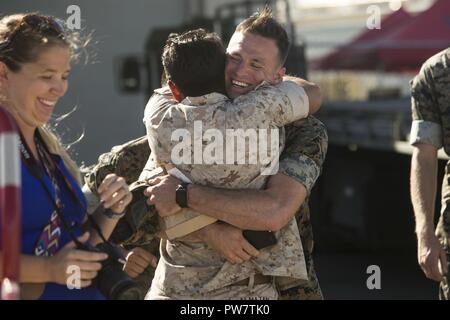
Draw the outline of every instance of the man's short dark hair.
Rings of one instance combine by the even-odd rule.
[[[239,32],[244,33],[248,32],[254,34],[267,38],[274,40],[279,50],[279,54],[280,64],[284,66],[289,50],[290,44],[287,33],[281,24],[273,18],[273,14],[271,9],[267,6],[261,10],[257,12],[248,18],[242,21],[236,28],[235,32]]]
[[[226,57],[225,49],[221,40],[215,33],[210,33],[203,29],[198,29],[179,34],[171,34],[167,40],[162,55],[162,62],[164,69],[166,78],[171,81],[176,85],[183,95],[192,97],[199,96],[213,92],[225,93],[225,78],[224,74]]]

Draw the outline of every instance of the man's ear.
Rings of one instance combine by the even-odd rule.
[[[173,96],[176,101],[181,102],[184,98],[184,96],[173,81],[169,80],[168,79],[168,84]]]
[[[9,70],[5,63],[1,61],[0,62],[0,86],[3,86],[8,79],[9,74]]]
[[[276,80],[278,81],[282,81],[284,76],[285,76],[286,72],[286,68],[285,67],[281,67],[276,74]]]

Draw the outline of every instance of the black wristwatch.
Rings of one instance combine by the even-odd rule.
[[[176,193],[176,203],[182,208],[187,208],[188,206],[187,190],[189,183],[182,182],[182,183],[177,186]]]

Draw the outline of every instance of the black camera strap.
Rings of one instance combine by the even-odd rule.
[[[20,145],[19,145],[21,156],[26,166],[30,172],[40,183],[55,211],[62,223],[64,228],[79,249],[85,248],[85,245],[80,242],[74,234],[73,228],[71,228],[64,217],[62,210],[62,206],[57,204],[60,202],[60,190],[56,176],[56,172],[59,171],[61,177],[73,197],[87,215],[89,220],[104,242],[108,242],[105,238],[100,228],[96,222],[87,212],[85,207],[77,195],[73,187],[57,164],[53,159],[38,131],[36,131],[34,138],[35,140],[38,156],[44,168],[51,180],[55,190],[55,198],[52,194],[44,182],[43,177],[44,172],[43,172],[42,168],[31,152],[21,133],[20,136]]]

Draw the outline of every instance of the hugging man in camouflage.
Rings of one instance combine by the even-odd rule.
[[[317,110],[320,104],[314,101],[309,103],[307,91],[312,95],[310,85],[292,78],[281,81],[282,76],[276,79],[279,83],[271,85],[265,82],[253,90],[232,100],[225,95],[225,49],[217,35],[199,29],[170,37],[164,48],[162,60],[169,87],[156,90],[146,107],[144,116],[151,153],[148,164],[139,179],[144,180],[152,176],[153,168],[172,164],[195,184],[235,190],[239,189],[246,193],[264,187],[269,177],[278,172],[279,151],[284,147],[284,130],[280,130],[284,125],[307,116],[309,112]],[[160,248],[161,257],[147,299],[278,299],[278,293],[273,281],[282,281],[282,287],[292,288],[301,280],[308,279],[297,224],[292,214],[280,227],[271,225],[270,219],[258,212],[253,212],[253,216],[243,220],[219,216],[220,220],[244,229],[280,231],[272,234],[278,239],[277,243],[256,252],[254,248],[243,248],[246,252],[258,254],[252,260],[234,264],[229,262],[218,252],[203,242],[196,243],[189,239],[163,239]],[[178,202],[181,207],[169,212],[157,207],[159,215],[166,217],[175,214],[189,217],[190,222],[200,214],[196,210]],[[276,44],[266,40],[265,51],[277,51]],[[207,224],[214,223],[214,219],[206,218]],[[214,141],[207,137],[208,133],[214,135]],[[158,183],[158,177],[150,183]],[[241,150],[242,154],[237,156],[237,150]],[[146,192],[152,193],[150,186]],[[177,134],[184,139],[179,141]],[[198,230],[202,225],[189,232]]]
[[[262,214],[277,213],[282,216],[294,215],[300,202],[301,206],[296,216],[304,248],[309,280],[302,283],[297,287],[281,292],[281,298],[304,299],[321,299],[321,292],[315,275],[311,257],[312,247],[312,235],[306,197],[318,177],[325,156],[327,141],[325,130],[322,124],[313,117],[309,117],[305,120],[298,121],[286,127],[286,147],[281,155],[280,173],[270,178],[266,189],[253,192],[240,193],[233,190],[219,190],[196,186],[200,199],[204,199],[203,203],[198,203],[199,211],[203,211],[201,206],[206,204],[206,211],[213,211],[219,208],[208,208],[209,199],[213,196],[215,206],[230,211],[239,210],[245,214],[245,211],[258,212]],[[242,231],[229,225],[221,224],[215,224],[208,227],[213,235],[204,239],[211,247],[215,248],[232,262],[242,262],[251,258],[252,251],[242,236]],[[237,96],[246,90],[250,91],[262,80],[269,76],[265,69],[273,67],[270,61],[256,61],[252,56],[251,47],[245,46],[248,39],[244,37],[243,42],[234,42],[236,48],[228,52],[236,59],[240,58],[244,60],[245,75],[227,80],[244,80],[249,88],[242,88],[242,81],[240,87],[229,86],[226,91],[232,96]],[[102,157],[103,163],[99,163],[90,176],[90,182],[95,181],[99,172],[112,170],[121,167],[120,162],[133,167],[132,158],[137,159],[136,152],[130,150],[140,150],[148,155],[148,148],[143,141],[139,140],[117,149],[111,155]],[[263,72],[255,71],[256,63],[262,64]],[[242,34],[248,31],[241,29],[245,24],[239,26],[236,34]],[[151,229],[151,223],[142,223],[142,228]],[[130,210],[142,210],[143,206],[136,205]],[[129,218],[131,225],[140,219]],[[299,203],[292,203],[291,198],[296,198]],[[230,199],[235,206],[229,209]],[[274,221],[280,226],[284,222]],[[189,194],[191,200],[196,198]],[[251,78],[252,73],[257,77]],[[171,194],[174,198],[174,189]]]
[[[436,231],[434,225],[434,219],[437,176],[437,151],[443,146],[446,153],[450,156],[450,47],[429,59],[424,63],[419,74],[411,81],[412,91],[412,109],[413,119],[410,138],[410,142],[414,147],[411,166],[411,195],[416,221],[416,232],[418,240],[418,261],[423,271],[427,277],[436,281],[440,281],[440,298],[449,300],[450,294],[447,273],[448,269],[450,218],[450,161],[447,164],[442,185],[442,203],[440,219]]]

